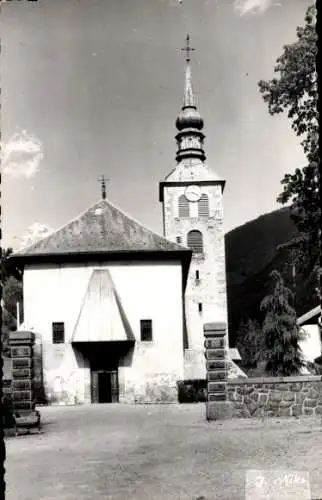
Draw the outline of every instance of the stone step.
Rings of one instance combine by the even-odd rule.
[[[13,369],[12,372],[13,379],[28,379],[26,378],[32,379],[34,375],[34,372],[32,368],[16,368],[18,369]]]
[[[206,361],[206,367],[207,371],[219,370],[223,370],[227,369],[227,364],[225,360],[223,360],[219,359],[221,360],[216,360]]]
[[[32,358],[13,358],[12,361],[12,367],[13,369],[24,368],[32,368],[33,362]]]
[[[30,411],[34,410],[34,409],[36,405],[36,402],[33,400],[29,401],[14,401],[13,404],[13,410],[15,411],[19,411],[26,410]]]
[[[208,382],[207,387],[208,394],[213,393],[217,393],[226,392],[227,385],[226,383],[216,382]]]
[[[33,391],[29,390],[16,390],[12,391],[12,397],[14,401],[31,401],[33,397]]]
[[[204,341],[204,345],[206,349],[211,349],[224,348],[225,346],[225,338],[223,337],[220,337],[216,338],[208,338]]]
[[[225,350],[223,349],[207,349],[205,353],[206,359],[208,360],[225,359]]]
[[[208,401],[211,402],[222,401],[226,401],[227,398],[225,393],[213,393],[208,395]]]
[[[226,380],[227,376],[227,375],[226,371],[221,371],[215,370],[217,371],[208,371],[206,377],[207,381],[212,381],[216,382],[217,381]]]
[[[10,345],[12,342],[18,342],[22,344],[27,341],[34,343],[35,339],[35,335],[33,332],[25,331],[19,331],[15,332],[10,332],[9,337],[9,341]]]
[[[33,389],[33,384],[32,380],[28,379],[14,379],[12,382],[12,389],[15,391],[23,390],[27,390],[29,391]]]
[[[33,356],[33,351],[31,346],[17,346],[19,345],[11,347],[11,357],[14,358],[29,358]]]

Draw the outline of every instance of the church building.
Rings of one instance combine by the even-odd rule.
[[[197,109],[191,79],[189,36],[187,37],[185,87],[182,109],[176,121],[177,133],[176,166],[159,186],[159,195],[163,210],[164,236],[156,234],[126,214],[107,199],[103,180],[102,198],[61,228],[24,249],[15,253],[12,259],[23,269],[24,327],[34,332],[41,351],[45,394],[48,402],[64,404],[103,402],[177,402],[177,381],[185,379],[205,378],[205,368],[203,323],[215,321],[227,322],[225,255],[222,200],[225,181],[208,168],[204,147],[203,121]]]

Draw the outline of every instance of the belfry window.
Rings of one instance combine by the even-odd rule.
[[[203,216],[208,217],[209,215],[209,200],[207,195],[206,194],[202,194],[202,195],[198,202],[198,215],[199,217]]]
[[[197,230],[193,230],[188,233],[187,238],[187,245],[193,252],[194,253],[203,253],[203,240],[202,233]]]
[[[183,195],[181,195],[178,200],[178,207],[179,217],[182,218],[189,217],[190,215],[189,206],[189,202],[185,196]]]

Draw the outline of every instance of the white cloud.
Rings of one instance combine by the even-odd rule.
[[[19,239],[20,246],[19,250],[26,247],[38,241],[52,232],[53,230],[50,226],[36,222],[31,225]]]
[[[273,0],[235,0],[234,4],[234,8],[236,12],[237,12],[242,16],[250,14],[262,14],[273,4]]]
[[[23,130],[23,131],[15,133],[6,143],[1,144],[1,168],[3,173],[9,176],[17,178],[23,177],[28,179],[34,176],[39,170],[40,163],[44,156],[42,143],[39,139]]]

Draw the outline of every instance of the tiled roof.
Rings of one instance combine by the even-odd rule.
[[[88,253],[115,252],[141,252],[176,251],[181,252],[189,249],[170,241],[146,228],[138,222],[127,215],[107,200],[100,200],[76,218],[61,228],[29,246],[15,253],[15,257],[39,255],[71,254],[84,252]]]
[[[184,161],[183,159],[170,174],[166,177],[165,182],[183,182],[187,181],[191,182],[198,181],[208,181],[224,183],[225,181],[215,172],[208,167],[205,163],[198,160]]]

